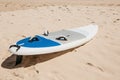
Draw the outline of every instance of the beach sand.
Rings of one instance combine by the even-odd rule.
[[[0,60],[0,80],[120,80],[120,4],[120,0],[101,0],[103,1],[95,0],[85,0],[83,1],[79,0],[73,1],[75,0],[66,1],[68,0],[50,0],[52,1],[46,0],[22,0],[24,1],[18,0],[0,0],[0,55],[1,53]],[[96,24],[99,26],[99,30],[96,36],[88,43],[83,46],[73,49],[61,52],[43,55],[29,56],[24,56],[22,63],[20,65],[14,66],[15,62],[15,56],[11,54],[8,50],[9,46],[14,43],[18,40],[23,38],[27,36],[32,36],[34,35],[43,33],[45,29],[49,30],[50,32],[57,31],[63,29],[68,29],[87,25],[89,24]]]

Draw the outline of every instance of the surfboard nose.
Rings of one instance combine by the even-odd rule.
[[[98,30],[98,25],[90,24],[92,25],[89,25],[83,28],[85,29],[82,29],[88,33],[88,36],[86,37],[90,38],[94,37],[96,34]]]
[[[78,28],[72,29],[69,30],[83,34],[89,39],[90,39],[95,36],[98,30],[98,25],[92,24]]]

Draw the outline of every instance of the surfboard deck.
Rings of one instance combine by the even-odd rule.
[[[90,25],[86,26],[73,29],[63,30],[58,31],[49,33],[46,37],[46,35],[36,35],[33,39],[32,37],[32,41],[31,39],[30,41],[31,37],[28,37],[23,39],[16,42],[15,45],[11,45],[9,49],[11,53],[12,52],[13,54],[20,55],[31,55],[46,54],[56,52],[63,51],[69,49],[74,48],[78,46],[82,45],[89,41],[94,37],[98,30],[98,26],[96,25]]]

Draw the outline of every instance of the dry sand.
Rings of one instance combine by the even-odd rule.
[[[0,60],[0,65],[1,63],[0,72],[0,80],[120,80],[120,4],[120,0],[100,0],[102,1],[96,0],[85,0],[83,1],[79,0],[73,1],[75,0],[66,1],[68,0],[52,0],[51,2],[48,0],[41,0],[43,1],[37,0],[23,0],[25,1],[17,0],[0,0],[0,55],[1,53]],[[24,37],[42,33],[45,29],[46,28],[51,32],[63,29],[67,29],[86,25],[91,24],[91,23],[96,24],[99,26],[99,30],[97,34],[94,38],[93,40],[81,47],[79,47],[75,49],[57,53],[46,55],[29,56],[25,56],[23,62],[19,65],[15,67],[13,66],[15,62],[15,56],[8,52],[8,49],[9,45],[20,39],[24,38]]]

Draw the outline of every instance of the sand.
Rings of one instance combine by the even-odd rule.
[[[94,0],[85,0],[83,1],[79,0],[73,1],[75,0],[66,1],[68,0],[51,0],[53,1],[45,0],[22,0],[24,1],[18,0],[0,0],[0,55],[1,53],[0,60],[0,80],[120,80],[120,27],[119,29],[120,23],[120,1],[118,0],[108,0],[110,1],[104,0],[100,1]],[[56,53],[43,55],[31,56],[24,56],[22,63],[20,65],[14,66],[15,62],[15,56],[11,54],[8,50],[9,45],[13,44],[14,43],[18,40],[23,38],[27,36],[32,36],[36,34],[40,34],[44,32],[45,29],[47,29],[51,32],[56,31],[63,29],[68,29],[87,25],[89,24],[96,24],[99,26],[99,30],[96,36],[88,43],[83,46],[74,49]]]

